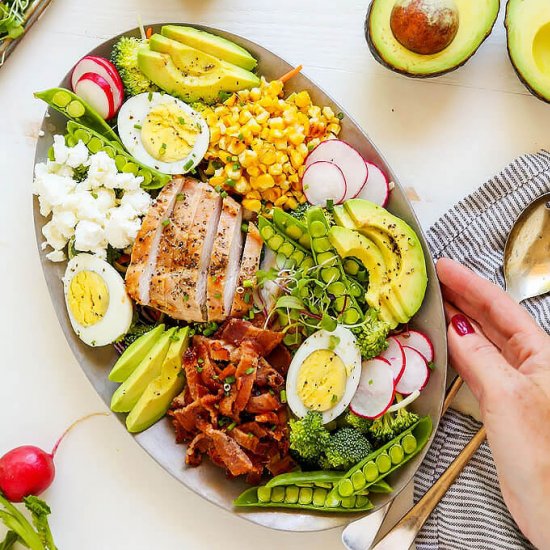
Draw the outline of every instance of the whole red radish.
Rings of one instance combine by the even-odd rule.
[[[38,496],[46,490],[53,482],[55,475],[54,458],[60,443],[73,427],[83,421],[92,417],[102,415],[106,417],[107,413],[94,413],[79,419],[69,426],[57,441],[50,453],[31,445],[20,446],[8,452],[0,458],[0,490],[10,502],[22,502],[25,497],[31,495]]]

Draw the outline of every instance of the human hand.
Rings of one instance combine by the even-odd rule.
[[[442,287],[449,321],[448,342],[451,363],[470,388],[478,400],[489,443],[496,465],[504,500],[521,530],[533,544],[542,549],[550,547],[550,338],[535,322],[526,311],[502,290],[456,262],[442,258],[437,264],[437,271]]]

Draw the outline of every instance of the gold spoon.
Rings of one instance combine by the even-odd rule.
[[[519,302],[529,298],[550,292],[550,192],[531,203],[520,215],[514,225],[506,243],[504,254],[504,273],[506,284],[506,291]]]
[[[370,548],[377,535],[382,524],[395,500],[392,501],[377,511],[351,523],[345,528],[342,534],[342,541],[345,547],[349,550],[366,550]],[[446,412],[462,385],[462,379],[457,375],[447,390],[442,409],[442,415]]]

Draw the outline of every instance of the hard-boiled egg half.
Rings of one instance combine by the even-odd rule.
[[[361,372],[361,356],[353,332],[339,325],[334,331],[320,330],[305,340],[294,356],[288,372],[286,386],[287,401],[290,408],[297,417],[304,417],[310,410],[322,413],[324,424],[330,422],[343,413],[357,390]]]
[[[65,299],[69,316],[73,329],[82,341],[91,346],[102,346],[112,343],[129,330],[133,316],[133,307],[132,302],[126,292],[124,281],[118,272],[110,264],[94,255],[82,253],[70,260],[63,279]]]
[[[127,100],[120,109],[118,116],[118,131],[121,139],[128,152],[143,164],[168,174],[184,174],[193,169],[203,159],[209,144],[209,128],[202,115],[180,100],[167,94],[155,92],[139,94]]]

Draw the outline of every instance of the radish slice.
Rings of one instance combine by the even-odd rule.
[[[336,164],[342,171],[346,184],[347,188],[341,202],[355,197],[359,194],[366,182],[368,177],[368,168],[362,156],[351,146],[342,140],[332,139],[321,142],[317,147],[315,147],[311,152],[306,159],[306,167],[320,161],[327,161]]]
[[[388,348],[379,357],[387,360],[392,370],[395,384],[397,384],[403,373],[404,372],[406,363],[405,354],[401,344],[395,337],[388,337]]]
[[[342,170],[334,163],[326,161],[319,161],[311,164],[307,167],[303,175],[302,180],[303,191],[309,203],[315,205],[326,206],[327,201],[331,200],[336,204],[342,202],[346,193],[346,181]]]
[[[359,193],[356,198],[368,200],[383,207],[388,203],[390,191],[389,182],[385,174],[381,171],[379,167],[372,163],[366,162],[368,169],[368,178],[366,183]]]
[[[419,352],[425,359],[429,363],[434,361],[434,348],[428,336],[421,332],[414,330],[409,330],[408,332],[404,332],[397,335],[395,337],[401,344],[403,346],[407,346],[412,348]]]
[[[380,358],[376,358],[363,362],[360,380],[357,390],[350,404],[351,411],[358,416],[371,419],[377,418],[385,413],[392,404],[394,399],[394,385],[393,374],[388,362]]]
[[[403,346],[406,360],[406,367],[400,379],[395,388],[397,392],[405,395],[409,395],[417,390],[420,391],[424,388],[428,381],[430,372],[426,361],[422,354],[416,350],[407,346]]]
[[[76,94],[76,88],[78,81],[85,73],[94,73],[104,78],[110,86],[114,101],[114,109],[116,113],[122,105],[124,94],[122,80],[115,66],[108,60],[104,58],[95,56],[87,56],[78,61],[74,68],[71,77],[71,83],[73,90]]]
[[[114,99],[108,82],[102,77],[95,73],[85,73],[78,81],[74,90],[76,94],[84,100],[100,114],[106,120],[114,116]]]

